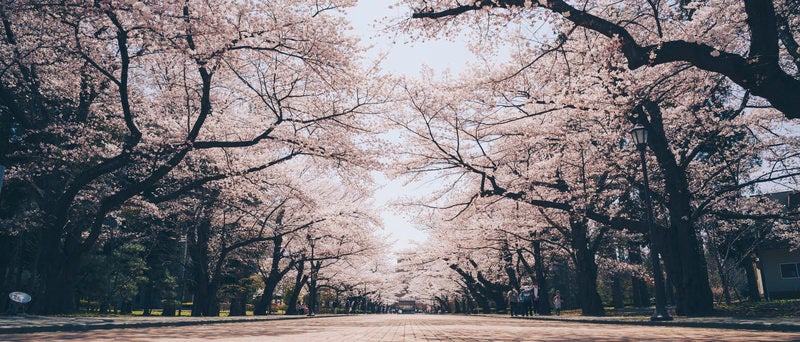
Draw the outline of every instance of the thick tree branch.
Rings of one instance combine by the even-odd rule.
[[[777,63],[777,45],[776,18],[772,1],[762,0],[744,0],[745,6],[748,16],[748,24],[751,29],[751,55],[747,57],[718,50],[709,45],[678,40],[649,45],[640,45],[629,31],[621,26],[582,10],[577,9],[562,0],[539,0],[539,7],[546,9],[578,25],[619,41],[621,50],[627,61],[629,69],[682,61],[704,70],[720,73],[754,94],[768,100],[789,119],[800,118],[800,81],[784,72]],[[463,5],[438,11],[423,9],[414,12],[411,18],[427,18],[434,19],[458,15],[487,7],[499,8],[522,7],[526,2],[522,0],[497,0],[482,2],[478,5]]]

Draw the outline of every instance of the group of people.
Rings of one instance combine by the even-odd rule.
[[[533,284],[532,287],[525,286],[518,291],[516,288],[512,288],[508,293],[508,304],[511,316],[532,316],[537,314],[537,309],[539,298],[539,291],[538,284]],[[555,310],[556,315],[560,315],[562,305],[562,301],[560,291],[556,291],[553,301],[553,307]]]

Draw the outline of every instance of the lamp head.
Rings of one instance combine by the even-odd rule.
[[[648,132],[646,128],[640,124],[636,124],[630,132],[633,140],[637,147],[641,149],[647,146],[648,140]]]

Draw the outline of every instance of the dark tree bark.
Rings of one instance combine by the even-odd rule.
[[[322,261],[317,261],[313,260],[309,260],[310,265],[309,276],[308,280],[306,283],[309,291],[308,298],[308,307],[311,313],[317,313],[318,300],[317,295],[318,288],[317,284],[318,280],[316,275],[319,271],[322,265]]]
[[[638,308],[650,306],[650,297],[646,282],[640,278],[633,275],[631,277],[633,305]],[[632,241],[629,245],[629,260],[631,264],[642,265],[643,261],[640,248],[638,244]]]
[[[190,72],[200,77],[200,84],[196,85],[198,109],[193,118],[183,144],[140,147],[143,135],[136,117],[136,101],[131,101],[130,86],[132,61],[140,57],[128,49],[130,35],[134,28],[126,27],[127,22],[117,17],[117,9],[100,9],[98,2],[72,6],[56,3],[28,6],[22,2],[0,7],[3,24],[2,38],[9,49],[20,55],[14,30],[25,23],[28,15],[41,15],[44,19],[56,12],[64,18],[89,10],[108,21],[109,41],[117,55],[111,65],[91,59],[75,41],[64,41],[58,46],[47,47],[60,51],[51,59],[32,62],[29,66],[23,58],[16,59],[5,70],[7,76],[0,83],[0,102],[6,115],[19,125],[17,134],[21,136],[29,132],[40,132],[24,139],[22,147],[38,146],[49,138],[40,130],[49,126],[86,125],[94,117],[91,108],[102,95],[109,95],[115,104],[102,105],[99,116],[107,116],[103,106],[111,106],[120,114],[112,119],[124,124],[124,128],[113,132],[119,138],[109,144],[120,147],[120,152],[112,157],[96,155],[67,166],[68,171],[32,177],[26,191],[42,212],[41,241],[33,274],[40,282],[33,292],[35,300],[31,310],[40,314],[67,314],[77,312],[76,283],[82,258],[96,247],[98,239],[102,236],[107,217],[135,196],[146,194],[161,184],[192,150],[251,146],[269,138],[270,129],[249,140],[223,141],[197,141],[212,110],[211,94],[213,70],[206,67],[208,61],[196,58]],[[83,62],[76,94],[49,93],[42,89],[38,65],[59,63],[70,59]],[[191,182],[191,186],[180,189],[167,196],[172,200],[211,181],[228,177],[224,174],[215,174]],[[0,141],[4,162],[9,151],[8,130],[4,129]],[[89,206],[78,195],[98,190],[97,197]],[[195,49],[191,30],[180,36],[191,50]],[[249,170],[253,172],[292,158],[294,154]],[[193,20],[189,6],[185,6],[183,13],[187,22]],[[62,34],[69,26],[54,27],[52,34]],[[57,24],[71,25],[70,19],[65,19]],[[2,120],[1,126],[11,125],[10,120]],[[113,125],[100,124],[110,130]]]
[[[299,262],[296,264],[297,270],[297,275],[295,279],[295,283],[287,303],[287,308],[286,315],[297,315],[297,303],[301,289],[306,282],[308,277],[304,272],[304,262]]]
[[[563,0],[539,1],[539,7],[559,15],[578,26],[593,30],[610,38],[619,39],[620,49],[627,60],[630,69],[676,62],[687,62],[698,68],[722,74],[740,86],[756,95],[766,99],[789,119],[800,118],[800,80],[786,73],[778,64],[779,48],[778,21],[772,1],[762,0],[743,0],[750,33],[750,49],[748,57],[719,50],[714,47],[704,44],[678,40],[642,46],[627,29],[640,27],[638,25],[617,24],[573,7]],[[503,8],[524,6],[526,0],[499,0],[479,2],[436,11],[426,8],[415,9],[412,18],[441,18],[492,7]],[[791,46],[792,40],[783,38],[784,45]],[[786,50],[795,59],[798,52]]]
[[[666,275],[666,283],[665,281],[666,289],[666,300],[667,302],[672,304],[673,305],[677,305],[675,298],[676,291],[676,287],[674,281],[669,272],[667,272]]]
[[[485,278],[482,273],[478,272],[477,277],[482,286],[480,291],[484,294],[484,296],[494,302],[496,310],[504,310],[507,304],[506,297],[506,292],[511,288],[507,285],[493,282]],[[483,313],[491,313],[491,307],[482,307]]]
[[[646,123],[649,133],[648,145],[653,152],[663,172],[667,206],[670,225],[669,230],[663,237],[665,242],[659,245],[667,271],[677,291],[676,310],[677,315],[700,316],[713,314],[713,298],[708,279],[708,271],[705,256],[696,229],[691,219],[695,216],[691,204],[692,198],[685,169],[678,165],[677,159],[669,147],[661,116],[660,108],[653,102],[647,102],[643,105],[649,115],[649,119],[642,110],[639,119]]]
[[[449,267],[455,271],[461,276],[464,281],[465,288],[474,299],[481,308],[484,313],[490,313],[491,311],[488,298],[486,296],[482,291],[482,286],[470,273],[465,271],[458,265],[453,263]],[[505,303],[505,301],[503,300],[500,302]],[[501,304],[505,308],[505,304]]]
[[[203,218],[197,225],[195,230],[189,236],[190,242],[189,251],[192,261],[192,273],[195,284],[194,302],[192,308],[192,316],[218,316],[219,312],[219,306],[217,300],[217,287],[213,280],[213,275],[211,270],[209,270],[210,258],[208,254],[211,224],[209,218]]]
[[[741,264],[745,271],[747,280],[747,288],[749,302],[750,301],[756,302],[761,300],[761,296],[759,290],[758,283],[757,270],[757,266],[756,257],[754,253],[750,253],[742,262]]]
[[[152,316],[152,304],[154,295],[154,291],[152,283],[148,282],[144,287],[142,296],[143,308],[143,316]]]
[[[290,270],[295,267],[295,262],[290,262],[285,268],[281,269],[280,262],[283,258],[284,249],[282,245],[283,241],[283,236],[277,236],[273,239],[272,260],[270,268],[267,276],[263,278],[265,285],[263,293],[256,305],[254,309],[254,315],[266,315],[268,312],[271,313],[271,303],[274,292],[278,284],[288,272]]]
[[[535,240],[532,244],[534,259],[534,268],[537,282],[539,286],[539,299],[537,303],[536,313],[543,315],[551,315],[551,299],[549,291],[550,288],[548,282],[546,274],[546,267],[544,258],[542,252],[541,241]]]
[[[44,275],[43,283],[44,287],[37,291],[39,299],[33,303],[32,309],[39,314],[47,315],[51,315],[63,313],[71,313],[77,311],[77,301],[75,297],[79,267],[76,263],[69,261],[78,260],[80,253],[60,253],[56,250],[46,252],[42,249],[43,255],[40,260],[41,263],[47,263],[39,265],[40,274]]]
[[[501,249],[504,265],[504,270],[509,278],[510,286],[517,289],[521,288],[520,284],[520,280],[517,274],[513,264],[513,255],[508,245],[508,241],[504,241],[503,245]],[[498,309],[500,309],[501,304],[498,304]]]
[[[598,274],[597,267],[595,260],[596,254],[589,246],[588,231],[587,223],[585,219],[578,219],[570,218],[570,224],[572,233],[571,246],[575,254],[574,259],[578,284],[578,293],[582,314],[586,316],[602,316],[605,314],[603,304],[600,296],[598,292],[597,279]]]
[[[613,274],[612,277],[612,303],[615,309],[623,309],[625,305],[625,293],[623,280],[623,276],[620,274]]]
[[[230,303],[230,307],[229,316],[246,316],[247,293],[243,291],[236,291],[233,296]]]

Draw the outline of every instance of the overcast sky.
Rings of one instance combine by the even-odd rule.
[[[365,46],[374,46],[368,55],[374,58],[384,53],[388,54],[382,68],[387,71],[412,77],[419,75],[421,68],[425,65],[439,72],[449,68],[454,74],[464,70],[466,63],[474,58],[464,41],[429,40],[425,42],[411,42],[405,37],[386,32],[386,22],[384,18],[400,18],[409,17],[411,13],[409,8],[400,8],[388,9],[396,0],[359,0],[358,5],[347,12],[356,34],[360,36]],[[385,228],[397,241],[394,250],[398,250],[412,246],[411,240],[421,242],[425,240],[427,234],[418,230],[409,222],[408,218],[389,209],[386,204],[395,199],[424,191],[430,184],[413,184],[404,188],[399,180],[390,182],[381,174],[375,171],[376,179],[381,186],[375,197],[376,203],[380,208]]]
[[[411,16],[411,9],[398,6],[389,10],[390,5],[397,0],[359,0],[357,6],[348,10],[348,15],[356,34],[362,38],[362,44],[374,46],[371,56],[375,57],[380,53],[388,53],[387,59],[384,64],[384,69],[391,72],[412,76],[418,75],[422,66],[427,65],[438,72],[449,68],[455,73],[464,69],[465,63],[473,58],[463,39],[455,42],[444,40],[430,40],[423,42],[411,42],[406,38],[386,29],[387,22],[383,18],[407,18]]]

